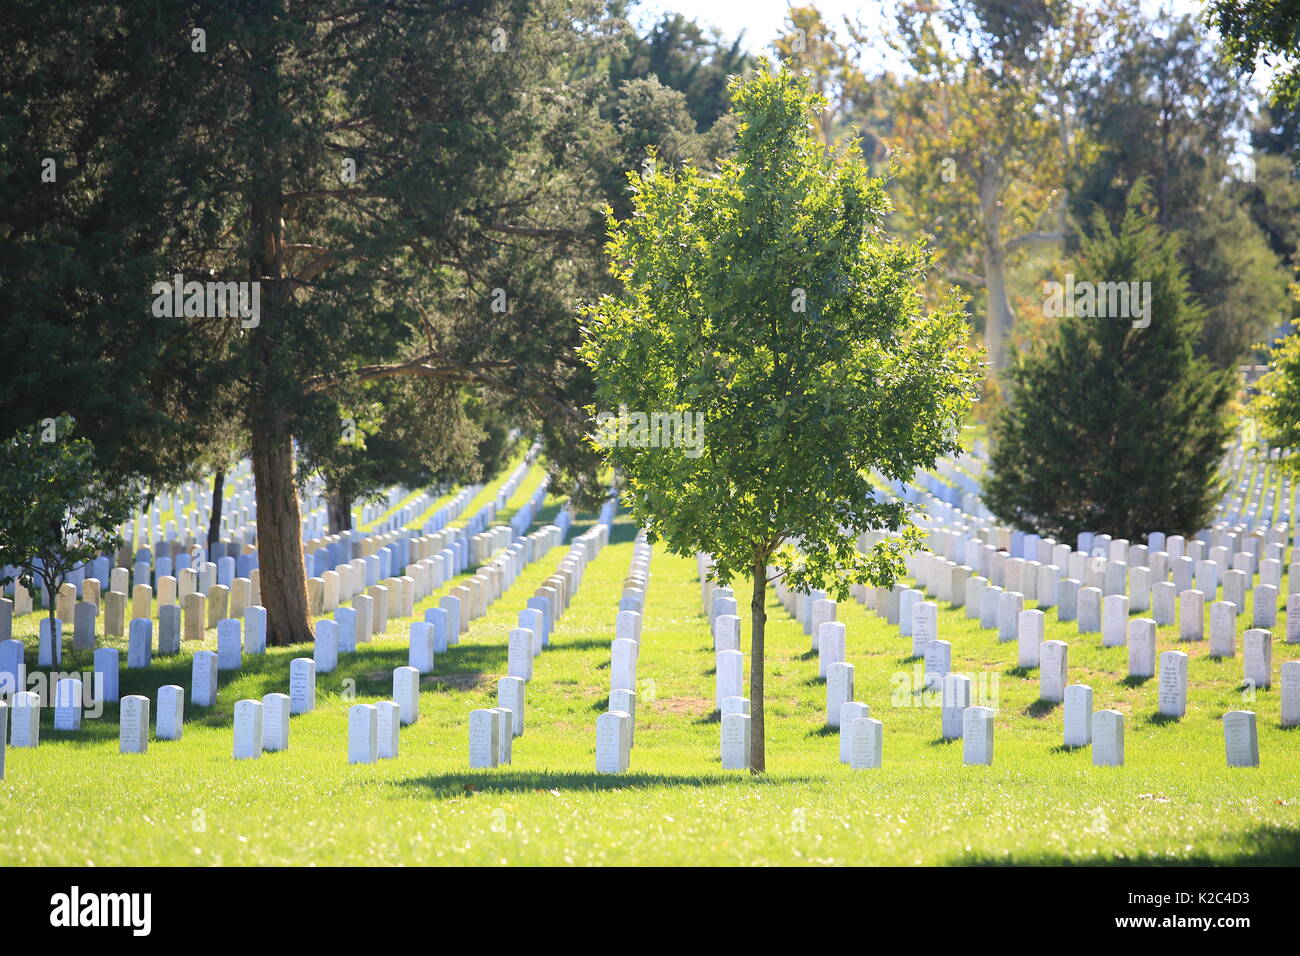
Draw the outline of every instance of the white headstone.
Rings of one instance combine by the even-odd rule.
[[[1158,713],[1163,716],[1180,718],[1185,715],[1187,696],[1187,676],[1188,654],[1178,651],[1165,651],[1159,656],[1160,666],[1158,684]]]
[[[1040,649],[1040,699],[1049,702],[1061,702],[1064,698],[1064,693],[1067,683],[1068,661],[1068,646],[1065,642],[1056,640],[1042,642]]]
[[[217,625],[218,661],[218,671],[239,670],[242,664],[242,639],[240,622],[236,619],[228,618],[219,621]]]
[[[972,706],[965,709],[963,716],[963,762],[968,765],[991,765],[993,761],[994,727],[995,712],[988,707]]]
[[[39,694],[29,691],[20,691],[13,696],[10,708],[10,746],[17,748],[33,748],[39,746],[41,700]],[[1284,666],[1284,690],[1286,672]]]
[[[128,695],[121,698],[119,713],[119,752],[124,754],[129,753],[146,753],[149,736],[149,719],[150,703],[149,698],[139,695]]]
[[[295,715],[308,713],[314,709],[315,699],[315,661],[310,658],[296,658],[291,661],[289,672],[290,702],[290,712]]]
[[[743,697],[743,671],[744,655],[738,651],[721,651],[716,653],[716,704],[720,708],[722,700],[728,697]]]
[[[183,731],[185,690],[179,685],[165,685],[159,688],[156,721],[155,736],[157,740],[181,740]]]
[[[351,706],[348,712],[348,764],[373,763],[377,762],[378,730],[378,713],[375,705],[358,703]],[[485,711],[473,711],[471,715],[471,727],[473,727],[474,715]]]
[[[967,675],[949,674],[943,678],[941,693],[941,737],[950,740],[962,738],[964,711],[971,706],[972,679]]]
[[[1070,748],[1087,746],[1092,740],[1093,691],[1090,686],[1082,684],[1072,684],[1065,689],[1063,721],[1064,725],[1064,746]]]
[[[881,767],[883,736],[883,725],[881,721],[868,717],[861,717],[852,721],[849,727],[849,764],[852,769],[874,769]]]
[[[1093,762],[1095,766],[1122,766],[1124,762],[1124,717],[1121,712],[1114,710],[1101,710],[1092,715],[1092,746]]]
[[[1300,726],[1300,660],[1282,662],[1281,669],[1281,690],[1280,694],[1281,724],[1284,727]]]
[[[291,706],[291,697],[283,693],[273,692],[265,695],[262,699],[262,750],[269,752],[278,752],[288,749],[288,741]]]
[[[490,709],[476,709],[469,714],[469,764],[471,768],[489,768],[497,765],[500,748],[498,736],[500,729],[500,722]]]
[[[635,747],[636,711],[636,693],[630,690],[622,689],[614,689],[609,696],[609,710],[626,713],[629,717],[629,747]],[[748,713],[748,701],[741,698],[729,698],[723,702],[725,717],[727,701],[743,700],[745,707],[744,713]]]
[[[1045,622],[1045,615],[1041,610],[1028,609],[1020,612],[1018,619],[1018,650],[1017,658],[1018,666],[1025,668],[1033,668],[1039,666],[1040,648],[1043,638]]]
[[[379,759],[394,759],[398,757],[399,745],[399,732],[402,714],[400,705],[394,700],[378,701],[374,706],[376,714],[376,733],[377,755]]]
[[[830,665],[826,681],[827,704],[826,709],[828,726],[838,727],[841,707],[845,703],[854,699],[854,666],[846,662],[838,661]],[[823,640],[827,633],[823,632]],[[822,649],[826,647],[823,642]]]
[[[217,697],[218,679],[217,653],[210,651],[195,651],[192,664],[191,705],[201,707],[210,707],[215,705]]]
[[[914,604],[912,608],[912,625],[910,631],[910,635],[912,639],[912,656],[921,658],[924,654],[926,645],[931,641],[937,638],[938,622],[937,614],[938,610],[937,606],[934,602],[921,601]]]
[[[233,755],[235,759],[259,759],[262,753],[263,731],[263,705],[260,700],[245,699],[235,702],[233,722]]]
[[[419,717],[419,698],[420,672],[415,667],[405,666],[393,669],[393,700],[398,704],[400,711],[400,724],[405,725],[415,724]]]
[[[1254,688],[1271,688],[1272,650],[1272,635],[1270,631],[1258,628],[1253,628],[1246,631],[1243,637],[1243,668],[1245,680]]]
[[[336,621],[323,619],[316,623],[315,630],[315,640],[313,646],[313,657],[317,674],[331,673],[337,667],[338,653],[338,639],[339,627]]]
[[[721,717],[721,761],[723,770],[744,770],[749,768],[751,751],[751,717],[747,714],[733,713]]]
[[[841,763],[850,763],[850,738],[848,729],[856,719],[870,717],[869,705],[855,701],[848,701],[841,706],[838,725],[840,733],[839,738],[839,758]]]
[[[1223,715],[1223,725],[1227,764],[1229,766],[1252,767],[1260,764],[1256,715],[1253,711],[1229,711]]]
[[[596,734],[596,773],[622,773],[628,769],[630,756],[630,716],[625,713],[611,711],[600,715],[597,719]]]
[[[534,636],[533,631],[520,628],[514,628],[509,631],[507,652],[508,674],[526,681],[532,679],[534,662],[533,648]],[[627,644],[636,645],[630,639]]]
[[[1149,618],[1136,618],[1129,621],[1129,633],[1128,676],[1132,678],[1149,678],[1155,676],[1156,666],[1156,622]]]

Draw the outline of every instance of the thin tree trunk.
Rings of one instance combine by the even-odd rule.
[[[330,532],[336,534],[346,531],[352,530],[351,500],[343,497],[339,493],[330,492],[328,499],[328,516]]]
[[[213,485],[209,527],[207,536],[209,553],[212,547],[220,538],[223,501],[224,477],[224,469],[218,468],[214,476]]]
[[[252,453],[257,505],[257,551],[262,601],[267,610],[267,644],[279,646],[309,642],[313,639],[308,611],[298,500],[293,475],[293,453],[291,437],[276,416],[281,428],[257,428],[252,431]]]
[[[751,751],[750,769],[752,774],[765,772],[764,648],[766,615],[766,555],[756,554],[752,571],[753,583],[751,607],[751,672],[750,677]]]
[[[1007,297],[1005,255],[1001,249],[995,249],[985,253],[985,268],[987,303],[985,339],[988,360],[994,369],[999,371],[1005,367],[1007,359],[1007,346],[1013,326],[1013,317]]]

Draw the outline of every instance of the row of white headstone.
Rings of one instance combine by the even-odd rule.
[[[596,718],[596,772],[601,773],[625,773],[630,765],[630,753],[635,741],[637,669],[641,641],[645,594],[648,587],[651,547],[646,541],[644,532],[639,532],[634,544],[632,560],[625,580],[615,620],[615,635],[611,645],[610,690],[607,711]]]
[[[508,765],[512,762],[514,738],[521,736],[525,729],[526,684],[533,679],[536,659],[550,643],[550,638],[580,585],[587,566],[608,541],[609,525],[599,523],[577,537],[555,571],[537,591],[518,616],[517,627],[510,630],[507,637],[507,675],[497,682],[497,707],[476,709],[469,714],[469,767],[476,769]]]

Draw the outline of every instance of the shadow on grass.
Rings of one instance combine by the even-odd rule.
[[[980,867],[1045,866],[1123,867],[1176,866],[1180,867],[1229,866],[1294,866],[1300,863],[1300,831],[1273,827],[1257,827],[1242,835],[1241,840],[1251,846],[1251,850],[1236,850],[1213,856],[1203,853],[1188,857],[1168,858],[1155,853],[1137,852],[1124,856],[1071,856],[1067,854],[1033,851],[995,857],[981,852],[952,857],[944,862],[948,865]]]
[[[812,783],[814,778],[746,774],[729,772],[725,775],[650,774],[644,773],[602,774],[591,772],[558,773],[545,771],[531,772],[496,769],[490,770],[416,776],[393,782],[393,786],[425,791],[434,799],[464,798],[474,794],[541,792],[554,790],[596,792],[610,790],[699,787],[723,785],[739,782],[761,786]]]
[[[1018,666],[1008,668],[1002,675],[1014,678],[1029,678],[1038,668],[1034,667]]]
[[[839,728],[832,727],[828,725],[824,725],[809,731],[804,735],[809,738],[819,738],[838,737],[840,732]]]
[[[1120,685],[1129,688],[1138,688],[1155,678],[1143,676],[1127,676],[1119,681]]]
[[[1049,715],[1057,708],[1061,706],[1061,702],[1051,701],[1044,700],[1040,698],[1032,703],[1022,711],[1024,715],[1035,718],[1041,718]]]

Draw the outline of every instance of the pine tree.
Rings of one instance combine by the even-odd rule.
[[[1075,287],[1084,282],[1149,282],[1148,313],[1129,318],[1097,317],[1068,309],[1053,337],[1037,349],[1020,355],[1010,370],[1011,398],[993,424],[992,478],[985,487],[985,501],[995,514],[1015,527],[1071,541],[1083,530],[1099,531],[1136,540],[1152,530],[1190,534],[1205,525],[1217,494],[1216,469],[1229,434],[1225,407],[1232,393],[1232,372],[1215,370],[1194,352],[1204,310],[1194,301],[1178,257],[1178,238],[1160,229],[1146,208],[1148,189],[1140,182],[1131,192],[1118,230],[1112,230],[1101,215],[1095,217],[1091,235],[1084,238],[1073,268]]]

